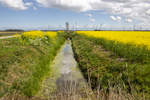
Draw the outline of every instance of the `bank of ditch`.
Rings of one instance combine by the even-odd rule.
[[[64,44],[65,40],[65,33],[61,33],[59,32],[55,38],[56,39],[52,39],[48,36],[43,38],[31,39],[25,40],[25,38],[19,37],[18,38],[4,39],[0,40],[0,88],[0,98],[3,100],[10,100],[17,96],[26,97],[31,97],[35,95],[39,91],[41,86],[40,85],[43,80],[49,73],[51,71],[50,66],[62,44]]]

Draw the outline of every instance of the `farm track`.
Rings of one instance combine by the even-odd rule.
[[[4,36],[0,37],[0,39],[6,39],[16,37],[14,36]]]

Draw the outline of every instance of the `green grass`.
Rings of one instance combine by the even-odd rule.
[[[100,85],[101,90],[107,90],[112,87],[119,87],[123,90],[128,92],[132,94],[136,92],[139,96],[139,98],[143,92],[148,98],[148,97],[150,93],[150,69],[150,65],[147,60],[148,59],[143,57],[142,61],[140,61],[134,57],[131,56],[133,51],[130,52],[129,56],[123,56],[115,53],[119,52],[120,48],[117,52],[115,48],[111,48],[116,46],[117,47],[121,45],[121,44],[116,45],[111,41],[103,40],[94,38],[90,38],[85,36],[79,35],[74,35],[72,39],[73,44],[73,48],[75,55],[75,57],[78,62],[80,67],[86,78],[88,80],[90,76],[90,80],[93,88],[95,89]],[[104,47],[108,45],[108,47],[113,49],[109,51],[108,52],[109,49]],[[123,44],[122,48],[129,48],[124,45]],[[137,52],[141,52],[141,49],[136,48],[138,49]],[[123,53],[125,51],[122,51],[122,55]],[[111,44],[112,43],[111,47],[109,47]],[[133,48],[132,50],[137,49]],[[146,50],[145,48],[144,51]]]
[[[39,90],[40,88],[40,84],[47,74],[48,75],[51,69],[50,68],[50,64],[51,64],[59,49],[64,42],[65,40],[64,35],[63,33],[59,33],[55,42],[52,42],[54,41],[50,39],[44,40],[46,39],[32,41],[34,42],[33,43],[27,42],[23,43],[21,40],[21,39],[16,38],[6,39],[0,40],[0,86],[0,97],[5,96],[3,95],[11,93],[10,94],[15,91],[17,91],[17,93],[30,97],[35,95]]]

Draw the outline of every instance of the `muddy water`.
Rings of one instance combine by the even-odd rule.
[[[51,70],[50,76],[46,78],[46,79],[42,84],[41,90],[38,95],[39,96],[45,99],[52,100],[91,100],[90,97],[91,90],[88,86],[84,78],[77,65],[77,62],[75,61],[71,45],[71,41],[66,41],[66,42],[57,55],[55,59],[53,64],[51,66],[52,72]]]

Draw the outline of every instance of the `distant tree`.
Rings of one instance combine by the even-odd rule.
[[[16,31],[19,32],[17,31],[22,32],[25,30],[21,29],[7,29],[4,31],[12,31],[12,32]]]

